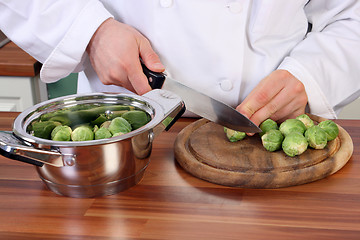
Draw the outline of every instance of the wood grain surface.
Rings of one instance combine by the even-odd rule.
[[[137,185],[119,194],[101,198],[81,199],[63,197],[53,193],[46,188],[39,178],[34,167],[30,165],[0,157],[0,239],[12,240],[17,239],[37,240],[42,239],[55,240],[88,239],[104,240],[111,239],[273,239],[279,240],[300,239],[333,240],[360,239],[360,120],[335,120],[351,135],[354,145],[354,152],[348,163],[336,173],[319,181],[299,186],[275,189],[250,189],[227,187],[210,183],[194,177],[182,169],[174,159],[174,142],[179,132],[195,120],[193,119],[180,119],[168,132],[164,132],[155,140],[149,166],[142,181]],[[17,113],[1,112],[0,117],[0,130],[10,130],[12,122]]]
[[[31,77],[35,76],[40,73],[41,64],[36,60],[12,42],[9,42],[0,49],[0,76],[22,76]]]
[[[347,132],[339,125],[339,136],[334,140],[329,142],[325,148],[321,150],[316,150],[309,147],[303,154],[293,157],[289,157],[282,151],[269,152],[263,147],[260,136],[246,137],[242,140],[237,142],[230,142],[225,135],[223,127],[205,119],[200,119],[183,129],[179,134],[175,142],[175,158],[184,169],[195,176],[210,182],[228,186],[252,188],[272,188],[287,187],[312,182],[328,176],[334,173],[343,167],[349,160],[353,152],[353,143],[351,138]],[[317,123],[326,119],[311,115],[312,119]]]

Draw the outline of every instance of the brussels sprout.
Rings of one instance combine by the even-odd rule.
[[[299,115],[299,116],[295,118],[303,122],[306,128],[307,129],[315,125],[313,121],[308,115],[304,114],[301,115]]]
[[[260,126],[259,126],[262,131],[262,132],[258,134],[261,136],[262,136],[268,131],[272,129],[278,129],[278,126],[276,122],[271,119],[267,119],[261,123]]]
[[[85,125],[77,127],[72,131],[71,137],[72,141],[84,141],[93,140],[94,138],[94,133],[90,127]]]
[[[125,119],[125,120],[129,122],[133,130],[137,129],[143,126],[149,122],[150,121],[150,117],[145,111],[137,110],[134,110],[126,112],[120,116]]]
[[[292,132],[298,132],[303,135],[306,129],[306,128],[303,122],[297,119],[287,119],[287,120],[280,124],[279,129],[281,131],[284,136],[286,136]]]
[[[105,122],[101,124],[100,129],[101,127],[108,128],[109,128],[110,124],[111,124],[111,120],[107,120],[109,121],[105,121]]]
[[[327,140],[330,141],[334,139],[338,136],[339,132],[339,130],[337,124],[331,120],[324,120],[317,125],[326,131],[327,136]]]
[[[94,136],[95,134],[95,140],[108,138],[112,137],[112,136],[111,132],[106,128],[102,127],[96,130]]]
[[[93,125],[100,125],[104,123],[104,122],[108,120],[106,116],[104,115],[106,114],[100,114],[95,120],[90,123]]]
[[[306,139],[303,134],[300,133],[295,131],[292,131],[290,134],[286,135],[282,143],[282,148],[283,150],[288,156],[293,157],[297,155],[299,155],[306,151],[308,146],[308,143]]]
[[[131,131],[132,129],[130,123],[128,121],[121,117],[117,117],[112,120],[108,128],[111,133],[113,134],[121,132],[123,133],[127,133]]]
[[[244,139],[246,135],[246,133],[244,132],[237,131],[224,127],[224,132],[225,132],[227,137],[230,142],[234,142]]]
[[[51,139],[55,141],[69,141],[71,140],[71,136],[72,130],[69,126],[61,125],[59,126],[57,126],[52,130],[51,135]]]
[[[114,137],[119,136],[125,134],[121,132],[119,132],[112,135],[112,137]]]
[[[51,133],[53,129],[57,126],[61,125],[61,123],[53,121],[46,121],[42,122],[35,122],[32,124],[32,128],[34,136],[37,137],[47,139],[51,139]]]
[[[279,130],[275,129],[270,129],[261,137],[262,143],[265,149],[272,152],[277,150],[281,149],[282,143],[284,139],[284,137],[282,133]]]
[[[313,126],[306,130],[305,134],[305,138],[307,139],[309,146],[315,149],[324,149],[327,144],[327,136],[325,130],[324,130],[320,127],[316,125]]]
[[[49,119],[49,121],[52,121],[59,122],[63,125],[70,125],[71,123],[70,119],[66,116],[64,115],[62,116],[55,116]]]

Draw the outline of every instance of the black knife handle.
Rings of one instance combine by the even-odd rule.
[[[164,73],[160,72],[156,72],[152,71],[146,67],[144,63],[141,61],[142,68],[144,73],[148,79],[149,85],[150,85],[152,89],[161,89],[162,86],[166,78],[166,76]]]

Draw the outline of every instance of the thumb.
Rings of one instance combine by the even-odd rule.
[[[142,59],[147,68],[155,72],[163,72],[165,69],[164,65],[161,62],[159,57],[152,48],[150,44],[148,43],[144,43],[140,48],[140,56]]]

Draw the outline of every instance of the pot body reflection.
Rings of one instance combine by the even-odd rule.
[[[21,113],[14,121],[13,132],[0,132],[0,153],[6,157],[36,165],[39,176],[51,191],[66,196],[83,198],[103,196],[117,193],[135,185],[140,181],[148,165],[154,138],[163,131],[169,129],[174,122],[180,117],[185,110],[184,102],[176,95],[170,92],[158,89],[149,92],[141,96],[129,94],[113,94],[97,93],[66,96],[41,103]],[[30,134],[27,130],[28,126],[45,114],[83,104],[99,106],[126,105],[145,111],[151,119],[147,124],[128,133],[105,139],[75,142],[68,141],[64,142],[38,138]]]

